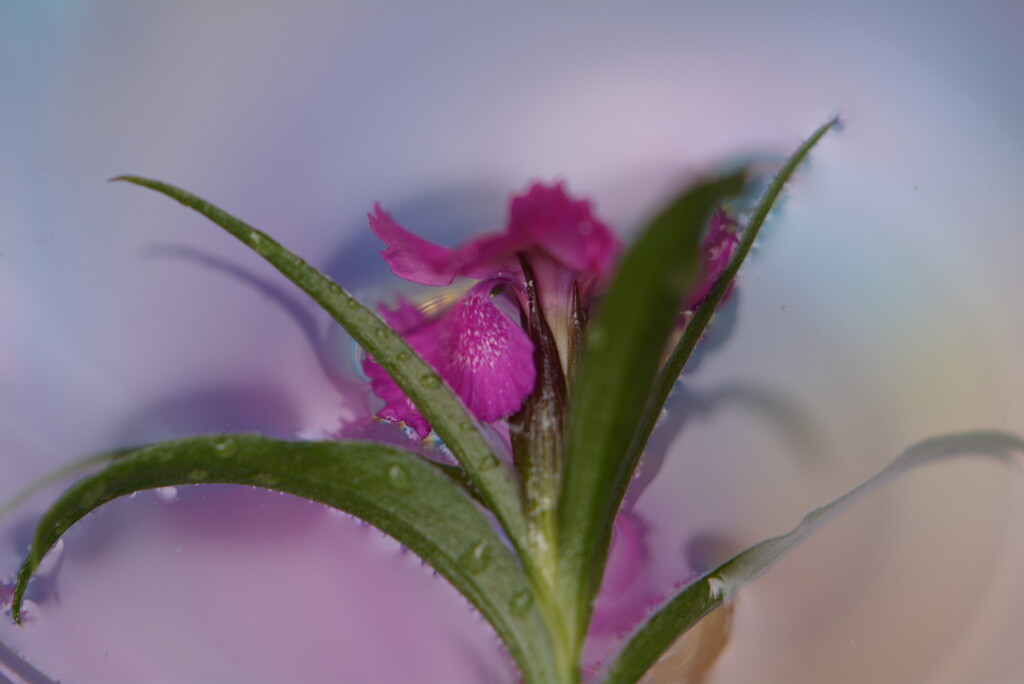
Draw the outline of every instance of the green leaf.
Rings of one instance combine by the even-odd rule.
[[[44,555],[72,524],[107,501],[141,490],[173,485],[204,483],[227,483],[257,486],[293,494],[332,506],[372,524],[401,542],[449,580],[489,621],[510,650],[528,682],[554,682],[553,650],[528,578],[515,554],[502,542],[484,514],[465,491],[426,459],[392,446],[369,442],[292,442],[272,440],[249,434],[228,434],[185,438],[140,449],[74,485],[49,509],[40,522],[27,560],[19,574],[12,612],[17,621],[26,584]]]
[[[909,469],[963,454],[979,454],[1009,460],[1011,451],[1024,452],[1024,440],[1012,435],[998,432],[973,432],[936,437],[919,442],[907,449],[885,468],[869,480],[832,502],[812,511],[790,532],[761,542],[749,548],[684,589],[647,620],[632,636],[611,666],[605,679],[605,684],[631,684],[639,679],[672,643],[704,616],[729,600],[822,526],[855,501],[879,488]]]
[[[163,182],[135,176],[121,176],[114,179],[128,182],[155,190],[202,214],[234,236],[270,263],[311,297],[363,346],[388,373],[412,401],[458,460],[488,508],[493,511],[514,544],[522,551],[525,547],[525,521],[520,488],[511,467],[497,457],[478,425],[459,399],[428,364],[419,357],[405,341],[378,316],[349,295],[345,290],[267,235],[192,194]]]
[[[782,191],[799,166],[824,135],[832,128],[838,125],[838,119],[834,118],[818,128],[789,158],[774,178],[755,208],[730,263],[695,311],[683,334],[659,373],[641,420],[641,426],[627,452],[626,461],[635,465],[643,452],[660,415],[684,367],[711,320],[718,306],[736,277],[740,267],[748,255],[763,223],[775,204]],[[624,491],[617,496],[624,496]]]
[[[132,453],[142,447],[129,447],[88,456],[71,462],[46,474],[27,485],[0,508],[0,522],[35,494],[46,487],[66,478],[91,470],[98,466],[107,464]]]
[[[697,271],[700,236],[714,207],[726,197],[741,192],[744,176],[739,172],[721,180],[703,182],[685,191],[649,225],[621,262],[612,285],[588,331],[574,391],[567,434],[562,493],[559,508],[560,581],[572,604],[564,606],[579,646],[586,631],[592,601],[600,584],[613,521],[621,498],[615,494],[625,489],[635,467],[623,458],[637,428],[669,338],[678,321],[682,295]]]

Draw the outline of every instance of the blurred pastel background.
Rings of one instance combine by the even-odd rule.
[[[321,437],[355,409],[343,337],[268,267],[200,218],[156,194],[105,180],[122,172],[154,176],[192,190],[270,232],[356,293],[373,299],[391,288],[364,215],[378,199],[408,226],[446,243],[502,223],[507,197],[534,179],[564,179],[625,237],[683,179],[725,158],[777,161],[829,116],[840,111],[847,126],[821,144],[776,212],[741,278],[730,335],[692,371],[656,446],[668,454],[634,509],[647,525],[650,586],[666,591],[703,537],[736,549],[787,529],[805,512],[859,483],[913,441],[941,432],[986,427],[1024,432],[1024,274],[1024,132],[1024,6],[1016,2],[713,3],[408,7],[392,4],[11,2],[0,2],[0,502],[54,467],[91,452],[199,431],[257,429],[272,435]],[[191,487],[165,498],[147,493],[109,505],[69,532],[50,581],[41,581],[26,630],[0,618],[0,639],[63,682],[516,682],[516,675],[487,627],[456,594],[374,531],[287,496],[234,488]],[[1024,676],[1024,474],[1020,468],[967,460],[920,470],[860,504],[754,584],[737,602],[734,634],[710,682],[1016,682]],[[36,516],[57,491],[48,490],[1,524],[0,580],[14,574]]]

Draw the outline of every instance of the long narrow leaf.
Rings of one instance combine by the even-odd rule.
[[[977,454],[1009,460],[1011,451],[1024,452],[1024,440],[1012,435],[998,432],[976,432],[956,434],[928,439],[911,446],[875,476],[841,497],[808,513],[794,529],[787,533],[761,542],[749,548],[681,591],[649,619],[634,633],[608,671],[604,684],[631,684],[639,679],[670,645],[705,615],[729,600],[822,526],[855,501],[874,491],[909,469],[963,454]]]
[[[697,271],[700,235],[714,207],[726,197],[741,192],[744,177],[739,173],[720,180],[703,182],[686,191],[652,222],[624,257],[612,285],[588,331],[568,425],[563,486],[559,512],[560,580],[573,593],[573,605],[566,606],[577,640],[581,640],[590,614],[590,603],[600,583],[612,524],[618,505],[614,493],[624,488],[633,471],[623,458],[637,428],[669,336],[677,323],[682,295]]]
[[[52,484],[117,460],[137,450],[142,447],[130,447],[100,453],[81,458],[54,470],[44,475],[27,485],[0,508],[0,522],[8,516],[35,494],[46,487]]]
[[[752,213],[735,253],[728,266],[695,311],[683,334],[659,373],[634,440],[629,448],[626,459],[635,468],[641,456],[669,396],[684,367],[711,320],[714,313],[735,279],[740,267],[748,255],[764,222],[784,188],[799,166],[824,135],[832,128],[838,125],[838,119],[834,118],[821,126],[791,155],[772,181]],[[617,493],[620,499],[626,492]]]
[[[416,406],[459,461],[488,507],[492,510],[517,548],[524,549],[525,523],[520,491],[511,468],[499,459],[462,403],[433,369],[414,352],[411,347],[378,316],[349,295],[345,290],[267,235],[192,194],[163,182],[136,176],[122,176],[112,180],[122,180],[155,190],[200,213],[227,231],[270,263],[311,297],[363,346],[390,375]]]
[[[447,579],[484,615],[507,645],[528,682],[547,682],[555,680],[551,643],[523,567],[467,493],[426,459],[395,447],[371,442],[293,442],[270,440],[253,434],[192,437],[155,445],[136,451],[71,487],[41,519],[28,557],[19,574],[12,612],[20,620],[20,605],[29,579],[47,551],[72,524],[105,502],[143,489],[197,483],[227,483],[258,486],[301,496],[343,510],[381,529],[412,550]]]

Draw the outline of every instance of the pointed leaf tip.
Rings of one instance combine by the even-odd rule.
[[[575,588],[571,606],[574,635],[582,643],[604,567],[613,521],[637,461],[626,457],[658,373],[660,357],[673,331],[685,290],[698,271],[701,232],[716,205],[744,189],[745,168],[720,179],[709,179],[686,188],[655,217],[624,256],[591,324],[580,363],[566,433],[566,446],[559,505],[560,573],[566,586]]]
[[[679,637],[696,624],[701,618],[731,599],[848,506],[880,488],[908,470],[959,456],[982,456],[1005,462],[1011,458],[1011,453],[1024,454],[1024,440],[1014,435],[996,431],[984,431],[952,434],[925,439],[908,448],[873,477],[838,498],[811,511],[790,531],[755,544],[686,587],[665,604],[634,632],[608,670],[604,684],[634,684]]]

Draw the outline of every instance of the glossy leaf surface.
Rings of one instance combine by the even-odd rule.
[[[701,234],[714,207],[743,188],[743,174],[737,173],[723,179],[703,182],[685,191],[650,223],[624,257],[595,318],[590,323],[574,392],[567,434],[564,477],[559,511],[560,577],[564,590],[571,593],[570,619],[580,641],[589,621],[590,605],[601,581],[613,521],[620,501],[614,495],[625,489],[634,469],[623,459],[638,427],[670,335],[677,324],[683,294],[697,272]]]
[[[12,612],[16,620],[28,581],[46,553],[72,524],[107,501],[141,490],[167,486],[204,483],[225,483],[256,486],[293,494],[337,508],[372,524],[408,547],[453,584],[493,626],[508,647],[528,682],[546,682],[555,680],[550,642],[527,576],[516,556],[494,531],[486,516],[460,486],[423,457],[391,446],[370,442],[286,442],[249,434],[228,434],[185,438],[140,449],[72,486],[47,512],[38,525],[30,554],[19,575]]]
[[[742,237],[728,266],[695,311],[683,334],[659,373],[641,422],[641,427],[629,449],[626,461],[635,464],[639,461],[656,423],[675,384],[718,307],[736,277],[740,267],[748,255],[764,222],[787,184],[799,166],[826,133],[838,124],[838,119],[832,119],[821,126],[790,156],[774,178],[757,204],[744,230]],[[624,496],[624,490],[619,496]]]
[[[136,176],[122,176],[115,179],[153,189],[200,213],[234,236],[270,263],[311,297],[345,329],[390,375],[416,406],[459,461],[484,502],[496,515],[515,545],[522,550],[525,536],[525,525],[521,495],[511,467],[499,459],[462,403],[434,370],[392,329],[377,315],[353,298],[341,287],[269,236],[194,195],[166,183]]]

